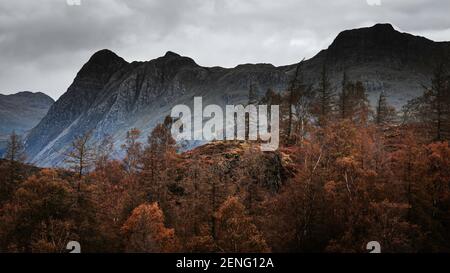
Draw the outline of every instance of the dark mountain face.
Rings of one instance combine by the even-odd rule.
[[[54,102],[52,98],[42,93],[22,92],[12,95],[4,95],[0,94],[0,155],[2,155],[6,144],[6,140],[10,134],[14,131],[18,134],[23,134],[38,124],[41,119],[45,116],[50,107]]]
[[[326,64],[331,79],[339,93],[344,71],[351,80],[363,82],[369,94],[370,100],[374,102],[383,89],[388,95],[390,102],[399,108],[409,100],[417,96],[423,92],[423,85],[430,85],[431,74],[437,63],[450,56],[450,43],[444,42],[434,42],[425,38],[396,31],[390,24],[378,24],[372,27],[345,31],[339,34],[329,48],[320,52],[317,56],[305,62],[305,69],[306,77],[311,83],[316,82],[320,74],[323,64]]]
[[[62,164],[62,155],[69,146],[74,137],[88,131],[93,131],[94,140],[98,140],[107,135],[113,136],[117,148],[122,143],[128,130],[135,127],[142,130],[143,141],[157,123],[161,122],[176,104],[192,104],[194,96],[203,96],[203,104],[237,104],[246,102],[250,84],[256,83],[262,96],[268,88],[281,91],[285,89],[295,69],[295,65],[278,67],[268,64],[244,64],[231,69],[216,67],[201,67],[191,59],[169,51],[162,57],[146,62],[127,62],[110,51],[103,50],[94,54],[77,75],[74,81],[67,91],[51,108],[46,116],[30,133],[26,142],[27,153],[33,162],[41,166]],[[305,61],[303,71],[305,80],[312,84],[316,82],[325,63],[332,82],[339,93],[344,70],[348,75],[349,79],[363,81],[371,98],[375,98],[383,90],[387,92],[393,104],[400,106],[410,99],[422,93],[422,85],[429,83],[434,63],[441,55],[449,56],[449,45],[445,43],[436,43],[423,38],[397,32],[389,25],[377,25],[373,27],[342,32],[328,49],[321,52],[312,59]]]
[[[378,24],[371,28],[364,28],[356,30],[341,32],[325,54],[329,57],[329,62],[333,64],[339,64],[344,66],[355,65],[359,63],[373,63],[386,62],[391,64],[390,68],[403,69],[406,67],[425,69],[435,61],[437,57],[444,53],[444,50],[449,50],[444,44],[440,44],[421,37],[416,37],[412,35],[398,32],[390,24]]]

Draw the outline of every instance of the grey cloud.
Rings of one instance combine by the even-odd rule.
[[[270,0],[101,0],[82,0],[82,6],[68,6],[65,0],[5,0],[0,2],[0,93],[12,93],[22,90],[43,91],[56,98],[65,91],[82,65],[95,51],[107,47],[129,61],[153,59],[170,50],[192,57],[201,65],[232,67],[240,63],[255,62],[268,62],[278,65],[294,63],[305,57],[309,58],[330,44],[335,36],[342,30],[370,25],[379,22],[390,22],[400,30],[440,40],[450,40],[450,19],[447,14],[450,9],[450,0],[382,0],[382,6],[369,6],[365,0],[335,0],[325,1],[291,0],[276,1]]]

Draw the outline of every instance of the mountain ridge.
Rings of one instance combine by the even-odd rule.
[[[26,141],[26,148],[34,163],[42,166],[62,164],[61,156],[68,147],[75,136],[91,130],[96,141],[110,134],[118,148],[125,137],[126,131],[134,127],[140,128],[145,136],[150,133],[153,127],[164,118],[175,104],[191,104],[194,96],[202,96],[205,104],[213,103],[218,105],[237,104],[245,102],[250,84],[256,83],[261,96],[269,87],[279,91],[285,90],[289,81],[293,76],[296,64],[276,67],[270,64],[242,64],[233,68],[211,67],[200,66],[192,59],[169,51],[163,56],[149,61],[139,62],[128,62],[109,50],[104,49],[95,53],[82,68],[67,91],[52,107],[44,118],[29,134]],[[441,53],[448,57],[449,48],[448,44],[436,43],[428,39],[398,32],[390,25],[383,24],[371,27],[341,32],[329,47],[303,63],[304,80],[312,85],[316,82],[325,63],[332,83],[338,90],[343,73],[346,72],[351,80],[364,82],[372,101],[382,90],[389,94],[392,102],[398,106],[404,104],[407,100],[419,95],[423,84],[431,78],[432,65]],[[419,49],[421,54],[410,54]]]
[[[0,93],[0,135],[9,134],[13,131],[20,134],[34,127],[46,113],[49,108],[54,102],[52,98],[42,92],[21,91],[14,94],[5,95]]]
[[[26,134],[27,132],[40,122],[54,102],[52,98],[41,92],[22,91],[17,93],[8,95],[0,94],[0,157],[4,152],[6,147],[6,143],[9,135],[14,132],[20,135]]]

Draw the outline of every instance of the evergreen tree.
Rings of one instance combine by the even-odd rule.
[[[429,134],[433,140],[441,141],[450,139],[450,87],[449,83],[450,77],[446,64],[442,63],[436,67],[431,83],[431,87],[426,89],[423,96],[412,100],[405,106],[403,110],[405,114],[405,121],[418,121],[428,129]]]
[[[348,105],[347,107],[348,101],[348,94],[347,96],[349,86],[347,85],[349,84],[348,77],[346,72],[344,72],[343,77],[341,88],[341,92],[339,95],[338,105],[339,113],[340,118],[345,119],[347,116],[347,111]]]
[[[258,87],[256,83],[251,83],[249,87],[248,98],[248,105],[253,104],[251,105],[256,105],[258,102]]]
[[[365,89],[362,83],[358,81],[357,83],[350,82],[346,82],[345,87],[340,95],[339,102],[339,110],[341,118],[348,119],[362,123],[367,122],[370,112],[369,102],[367,96]]]
[[[334,107],[334,101],[335,95],[330,82],[326,66],[324,65],[322,69],[321,75],[319,83],[319,86],[317,90],[318,96],[318,119],[319,125],[323,126],[326,125],[331,118],[333,113]]]
[[[395,120],[395,114],[396,116],[395,108],[388,103],[387,98],[385,91],[381,92],[379,97],[376,110],[375,123],[379,126],[387,126],[392,124]]]

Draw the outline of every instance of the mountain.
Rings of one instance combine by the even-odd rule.
[[[208,67],[199,66],[194,60],[169,51],[162,57],[146,62],[128,62],[108,50],[101,50],[93,55],[78,73],[68,90],[51,108],[48,113],[36,127],[31,131],[26,140],[26,151],[32,162],[40,166],[54,166],[62,164],[62,155],[69,146],[74,137],[88,131],[92,131],[94,140],[99,140],[108,135],[113,137],[116,147],[120,147],[128,130],[135,127],[141,129],[143,142],[154,126],[170,113],[171,108],[177,104],[192,104],[194,96],[202,96],[204,105],[213,103],[221,105],[242,103],[246,101],[250,84],[256,83],[259,89],[259,94],[263,95],[267,89],[284,90],[294,73],[296,65],[276,67],[270,64],[244,64],[234,68]],[[423,85],[429,83],[434,64],[444,56],[449,56],[450,44],[434,42],[425,38],[398,32],[390,24],[379,24],[372,27],[341,32],[327,50],[322,51],[311,59],[304,62],[303,71],[305,80],[311,84],[316,83],[325,64],[328,69],[331,81],[338,92],[344,71],[348,74],[349,79],[362,81],[368,90],[370,98],[374,100],[382,90],[386,91],[392,103],[399,107],[408,100],[421,94]]]
[[[450,56],[450,42],[435,42],[425,38],[397,31],[389,24],[378,24],[372,27],[345,31],[340,33],[328,49],[322,51],[312,59],[305,62],[305,70],[309,82],[316,82],[320,74],[324,62],[329,72],[332,81],[339,92],[344,71],[350,80],[363,82],[372,102],[376,100],[380,92],[384,90],[389,97],[390,102],[399,108],[409,100],[417,96],[423,92],[423,86],[429,86],[432,74],[437,62]]]
[[[2,155],[5,147],[5,143],[8,136],[10,134],[14,131],[18,134],[23,134],[38,124],[40,120],[44,117],[51,106],[54,102],[54,100],[48,96],[42,93],[22,92],[10,95],[4,95],[0,94],[0,155]]]

